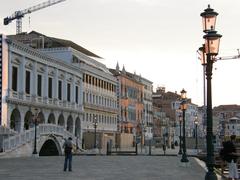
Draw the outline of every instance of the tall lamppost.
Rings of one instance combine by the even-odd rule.
[[[181,124],[182,126],[182,116],[183,115],[179,114],[179,129],[180,127],[179,131],[180,129],[179,142],[179,150],[178,154],[181,155],[182,153],[182,135],[181,134],[182,128]]]
[[[97,140],[96,135],[97,123],[98,125],[97,121],[97,117],[95,114],[94,119],[93,125],[94,129],[94,150],[96,147],[97,141],[96,143]]]
[[[187,92],[183,89],[182,88],[181,95],[181,107],[183,119],[183,135],[182,139],[183,145],[183,150],[181,162],[182,162],[186,163],[190,161],[187,159],[186,148],[185,130],[185,112],[187,108],[187,104],[186,100],[187,102],[186,94]]]
[[[143,127],[143,143],[145,147],[146,145],[146,137],[147,127],[144,122]]]
[[[198,119],[196,115],[194,122],[195,126],[195,148],[197,151],[198,147],[198,135],[197,131],[198,127]]]
[[[33,113],[35,113],[33,117],[34,121],[35,132],[34,139],[34,149],[32,154],[36,155],[37,153],[38,155],[37,150],[37,123],[38,113],[39,113],[37,108],[35,108],[35,112]]]
[[[141,153],[142,151],[143,146],[145,146],[145,123],[143,122],[140,124],[141,128]]]
[[[210,5],[208,5],[208,8],[204,10],[205,11],[200,14],[202,16],[203,28],[203,32],[206,34],[202,37],[205,39],[205,44],[203,49],[202,47],[202,64],[206,66],[206,70],[207,90],[207,133],[206,137],[207,145],[207,166],[208,170],[205,176],[205,180],[217,180],[217,177],[214,171],[214,156],[213,135],[213,129],[212,108],[212,92],[211,87],[212,69],[215,58],[214,57],[218,55],[220,39],[222,36],[215,31],[216,18],[218,14],[217,12],[210,8]]]

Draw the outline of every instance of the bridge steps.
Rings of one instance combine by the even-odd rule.
[[[3,134],[0,134],[0,147],[0,157],[7,156],[5,157],[11,156],[16,157],[29,156],[31,155],[33,151],[33,147],[35,136],[35,128],[32,128],[28,130],[18,133],[17,132],[13,133],[9,130],[5,128],[1,127],[0,128],[0,132]],[[54,124],[41,124],[37,126],[37,146],[38,152],[39,152],[44,144],[48,139],[52,139],[57,145],[58,150],[59,154],[63,154],[63,151],[62,146],[64,142],[68,137],[72,137],[74,146],[76,147],[76,144],[80,145],[81,141],[75,137],[72,133],[68,132],[63,126],[59,126]]]

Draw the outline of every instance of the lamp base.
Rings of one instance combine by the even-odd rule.
[[[182,155],[181,162],[186,163],[190,161],[187,159],[187,156],[184,152]]]
[[[32,154],[32,157],[37,158],[39,157],[39,154]]]
[[[184,168],[190,167],[190,162],[182,162],[180,163],[179,163],[181,167],[186,167]]]
[[[182,155],[182,150],[179,150],[178,155]]]

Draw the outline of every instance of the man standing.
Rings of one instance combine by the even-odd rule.
[[[223,143],[223,148],[224,160],[226,160],[228,164],[229,172],[229,180],[233,180],[231,179],[237,180],[239,178],[237,166],[237,157],[236,148],[234,142],[235,144],[236,135],[231,135],[230,138],[232,140]]]
[[[68,170],[71,171],[72,171],[72,147],[73,149],[72,138],[70,137],[69,136],[68,140],[65,141],[63,145],[65,155],[64,170],[65,172],[67,169],[68,166]]]

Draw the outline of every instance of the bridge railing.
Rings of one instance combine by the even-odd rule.
[[[12,150],[20,146],[25,144],[33,139],[34,135],[34,129],[31,129],[27,130],[21,133],[17,134],[13,136],[9,136],[4,138],[3,143],[3,151],[7,151]]]
[[[35,135],[35,129],[33,128],[30,129],[25,131],[18,134],[16,134],[12,136],[5,137],[3,141],[3,151],[10,151],[15,149],[25,144],[30,142],[34,139]],[[68,137],[72,137],[74,145],[76,143],[80,143],[79,139],[76,139],[76,138],[72,133],[67,131],[63,126],[59,126],[54,124],[41,124],[37,126],[37,138],[38,138],[43,135],[48,135],[53,134],[59,136],[60,136],[64,139],[67,139]]]
[[[38,127],[38,135],[42,135],[55,134],[53,135],[63,136],[64,132],[64,127],[53,124],[40,124]]]
[[[0,126],[0,135],[13,134],[17,134],[17,132],[9,128],[2,126]]]
[[[41,135],[47,135],[52,134],[56,135],[61,136],[64,138],[62,139],[67,139],[68,137],[72,137],[74,143],[76,141],[76,137],[70,132],[66,130],[63,126],[59,126],[54,124],[42,124],[40,125],[39,126],[38,133]]]

